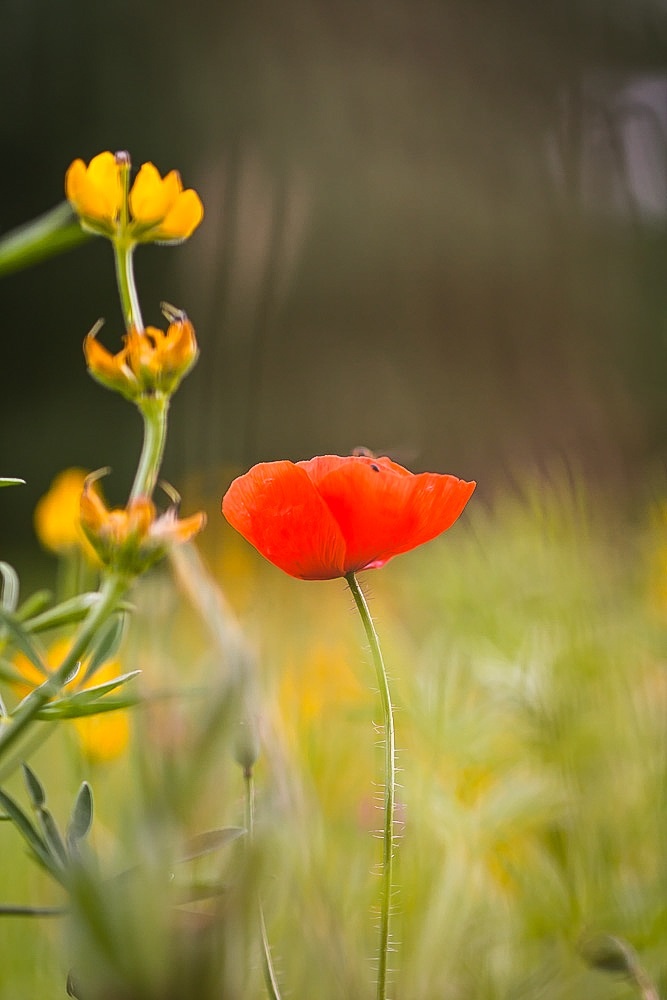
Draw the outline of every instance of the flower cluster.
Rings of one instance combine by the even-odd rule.
[[[131,326],[124,338],[124,346],[120,352],[112,355],[96,338],[102,323],[96,324],[86,337],[84,343],[84,352],[89,371],[96,380],[106,387],[117,391],[132,401],[159,393],[168,396],[174,393],[183,378],[197,361],[198,350],[194,329],[185,313],[163,303],[163,311],[170,324],[166,331],[150,326],[140,331]]]
[[[75,160],[68,169],[65,184],[67,197],[85,229],[112,239],[121,239],[130,244],[144,242],[177,243],[187,239],[203,219],[203,206],[196,192],[191,189],[184,190],[179,173],[173,169],[163,179],[153,163],[143,163],[129,191],[130,158],[126,152],[114,153],[106,151],[95,156],[87,166],[82,159]]]

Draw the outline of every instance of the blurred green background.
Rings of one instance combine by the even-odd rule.
[[[196,325],[203,357],[176,400],[165,474],[187,492],[188,476],[201,475],[215,515],[227,468],[266,459],[348,451],[359,444],[390,453],[416,470],[428,467],[479,480],[482,497],[529,470],[564,462],[596,484],[627,496],[629,485],[653,481],[664,451],[666,130],[667,8],[653,0],[570,0],[551,5],[512,0],[359,0],[355,4],[322,0],[174,3],[8,1],[3,5],[0,71],[2,97],[0,229],[5,232],[60,202],[64,172],[73,158],[127,147],[136,165],[152,159],[163,172],[175,166],[203,198],[208,214],[199,232],[181,249],[141,248],[136,269],[146,321],[158,324],[161,298],[185,307]],[[123,501],[139,446],[139,421],[132,409],[86,377],[81,338],[100,316],[106,316],[105,344],[118,347],[121,329],[109,246],[99,240],[3,281],[2,474],[25,477],[27,488],[2,492],[3,551],[11,559],[33,548],[31,510],[59,468],[114,466],[110,498]]]

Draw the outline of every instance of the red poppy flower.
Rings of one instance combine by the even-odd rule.
[[[323,456],[297,463],[282,461],[259,464],[232,482],[221,504],[226,519],[269,561],[292,576],[308,580],[334,579],[357,571],[380,567],[393,557],[430,540],[449,528],[459,516],[477,484],[446,475],[427,473],[415,475],[388,458]]]

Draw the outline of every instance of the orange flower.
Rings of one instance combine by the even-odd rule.
[[[311,580],[333,579],[361,570],[381,567],[390,559],[436,537],[456,521],[476,486],[451,476],[428,473],[414,475],[388,458],[357,455],[348,457],[326,456],[295,464],[285,461],[259,464],[233,482],[223,499],[222,510],[228,521],[272,563],[296,578]]]
[[[83,530],[103,563],[130,576],[138,575],[163,557],[171,546],[189,540],[203,528],[206,520],[205,514],[201,512],[182,520],[178,519],[175,504],[158,517],[155,506],[147,496],[130,500],[126,508],[108,510],[96,489],[96,480],[108,471],[103,469],[87,477],[81,499],[80,514]]]
[[[128,399],[136,401],[139,397],[159,393],[170,396],[198,359],[198,349],[194,329],[185,313],[163,303],[163,311],[170,324],[166,332],[154,327],[148,327],[141,331],[132,327],[124,337],[122,351],[112,355],[96,338],[101,325],[97,323],[84,339],[84,355],[91,375],[104,386],[118,391]]]
[[[203,206],[196,192],[191,189],[184,190],[178,171],[172,170],[163,179],[152,163],[143,164],[128,194],[130,163],[129,154],[123,151],[115,154],[107,151],[96,155],[87,166],[82,159],[73,161],[66,174],[65,187],[67,197],[85,229],[130,244],[142,242],[176,243],[187,239],[203,219]]]

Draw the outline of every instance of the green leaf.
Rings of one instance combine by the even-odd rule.
[[[19,591],[19,577],[13,567],[4,561],[0,561],[0,575],[2,578],[1,603],[5,611],[11,614],[15,611],[18,603]]]
[[[34,809],[38,809],[45,805],[46,799],[46,795],[43,786],[30,766],[26,762],[22,762],[22,767],[24,779],[29,797],[32,805]]]
[[[81,785],[75,801],[66,833],[67,844],[74,844],[84,838],[91,828],[93,816],[93,797],[90,785],[85,780]]]
[[[44,589],[36,592],[26,599],[15,612],[15,617],[17,621],[23,622],[30,617],[38,614],[49,604],[52,599],[52,593],[48,590]]]
[[[24,628],[31,633],[36,633],[56,628],[79,621],[86,617],[91,608],[101,600],[101,595],[97,592],[87,592],[69,599],[39,614],[24,621]]]
[[[91,236],[83,230],[68,203],[64,202],[28,223],[5,234],[0,240],[0,277],[24,269],[44,260],[73,248],[89,240]]]
[[[123,699],[115,700],[112,706],[105,709],[99,703],[101,698],[130,681],[139,674],[141,670],[133,670],[126,674],[122,674],[94,687],[79,691],[64,698],[57,698],[45,705],[38,715],[40,719],[52,718],[69,719],[75,719],[82,715],[94,715],[102,711],[112,711],[118,708],[125,708],[138,702],[138,697],[133,698],[125,703],[120,703]]]
[[[0,477],[0,487],[10,486],[15,485],[25,485],[25,480],[19,478],[5,477]]]
[[[128,696],[116,698],[109,697],[86,704],[76,703],[72,705],[66,700],[59,701],[47,704],[37,713],[36,718],[42,721],[55,721],[59,719],[69,719],[93,716],[132,707],[140,703],[142,699],[138,696]]]
[[[100,684],[78,691],[67,697],[51,702],[51,707],[61,704],[65,702],[71,705],[85,705],[98,700],[108,693],[125,684],[141,673],[138,669],[118,676]]]
[[[51,850],[52,856],[57,859],[62,867],[66,867],[68,860],[68,855],[62,837],[55,821],[51,813],[47,808],[43,806],[37,810],[37,814],[45,839]]]
[[[37,859],[56,879],[61,880],[61,875],[50,853],[47,845],[18,804],[6,793],[0,789],[0,806],[11,820]]]

